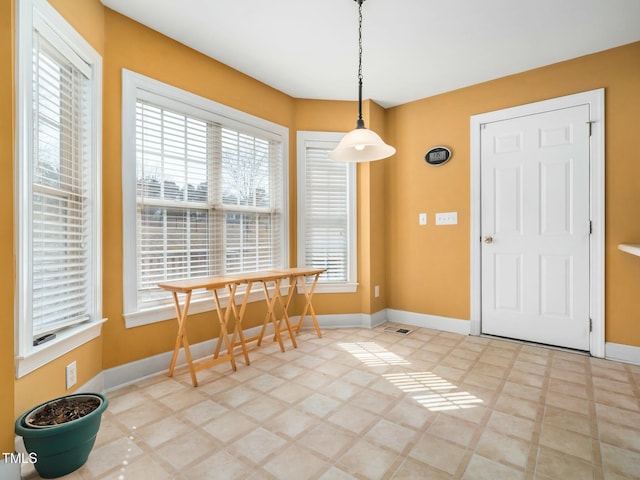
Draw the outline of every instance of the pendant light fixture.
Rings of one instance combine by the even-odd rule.
[[[328,156],[333,160],[348,162],[366,162],[378,160],[386,158],[392,155],[396,152],[395,148],[385,143],[378,134],[368,129],[366,129],[362,115],[362,88],[363,84],[362,65],[362,5],[365,0],[355,0],[358,4],[359,17],[358,18],[359,28],[358,32],[359,36],[359,47],[358,86],[358,101],[359,113],[355,129],[345,135],[334,150]]]

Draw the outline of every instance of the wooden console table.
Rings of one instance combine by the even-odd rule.
[[[307,313],[311,316],[317,335],[322,336],[311,301],[319,277],[326,269],[300,268],[270,270],[188,279],[158,283],[159,287],[172,292],[178,324],[178,331],[168,375],[173,375],[180,347],[184,348],[193,386],[198,386],[196,372],[228,360],[234,372],[236,368],[234,347],[241,346],[246,365],[250,364],[246,343],[256,340],[259,347],[269,324],[273,325],[274,337],[279,343],[280,349],[284,352],[282,333],[288,333],[293,346],[297,348],[296,337]],[[220,326],[220,332],[213,357],[206,361],[194,364],[190,351],[186,328],[189,307],[193,290],[206,289],[213,293],[217,320]],[[250,338],[244,338],[242,323],[252,286],[255,282],[262,285],[267,305],[267,312],[260,333]],[[300,320],[292,326],[289,320],[288,310],[295,289],[299,282],[303,290],[306,302]],[[236,305],[235,300],[236,290],[239,285],[247,285],[241,304]],[[227,307],[222,309],[218,290],[226,291],[229,297]],[[284,300],[280,291],[284,279],[289,279],[289,290]],[[235,326],[231,340],[229,337],[228,326],[232,314],[235,321]],[[275,313],[276,302],[281,306],[282,315],[279,319]],[[220,355],[222,342],[226,346],[226,354]],[[313,277],[310,286],[306,282],[307,277]],[[182,305],[178,294],[185,294]],[[269,284],[273,284],[273,295],[269,291]]]

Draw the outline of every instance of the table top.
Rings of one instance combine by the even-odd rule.
[[[637,256],[640,256],[640,244],[619,244],[618,248],[623,251]]]
[[[205,277],[192,278],[162,282],[157,285],[163,289],[175,292],[184,293],[199,289],[217,289],[233,283],[240,284],[252,282],[275,280],[288,277],[313,275],[323,273],[325,269],[298,267],[292,268],[267,270]]]

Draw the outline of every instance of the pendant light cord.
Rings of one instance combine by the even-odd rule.
[[[362,5],[365,0],[356,0],[359,6],[359,14],[358,21],[359,25],[358,36],[358,42],[359,48],[358,52],[359,60],[358,71],[359,93],[358,97],[359,107],[359,113],[356,128],[365,128],[362,112],[362,88],[363,84],[362,65],[362,55],[363,51],[362,46]]]
[[[336,148],[329,153],[329,159],[337,161],[358,163],[361,162],[370,162],[387,158],[395,154],[395,148],[385,143],[380,136],[373,131],[366,129],[363,118],[362,107],[362,96],[363,80],[362,57],[363,53],[362,30],[363,19],[362,10],[362,5],[365,0],[354,0],[358,5],[358,55],[359,59],[358,68],[358,117],[355,129],[349,132],[343,136]]]

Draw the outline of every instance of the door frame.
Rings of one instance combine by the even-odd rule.
[[[591,125],[589,174],[590,178],[590,217],[592,224],[589,252],[589,290],[590,294],[589,307],[592,329],[590,337],[590,354],[601,358],[605,356],[605,273],[604,269],[605,223],[605,90],[603,88],[589,91],[475,115],[470,117],[471,151],[470,163],[471,173],[470,204],[471,286],[471,304],[470,335],[480,335],[482,318],[481,283],[481,180],[480,172],[481,146],[481,129],[484,124],[565,108],[588,104],[590,108],[590,119]]]

